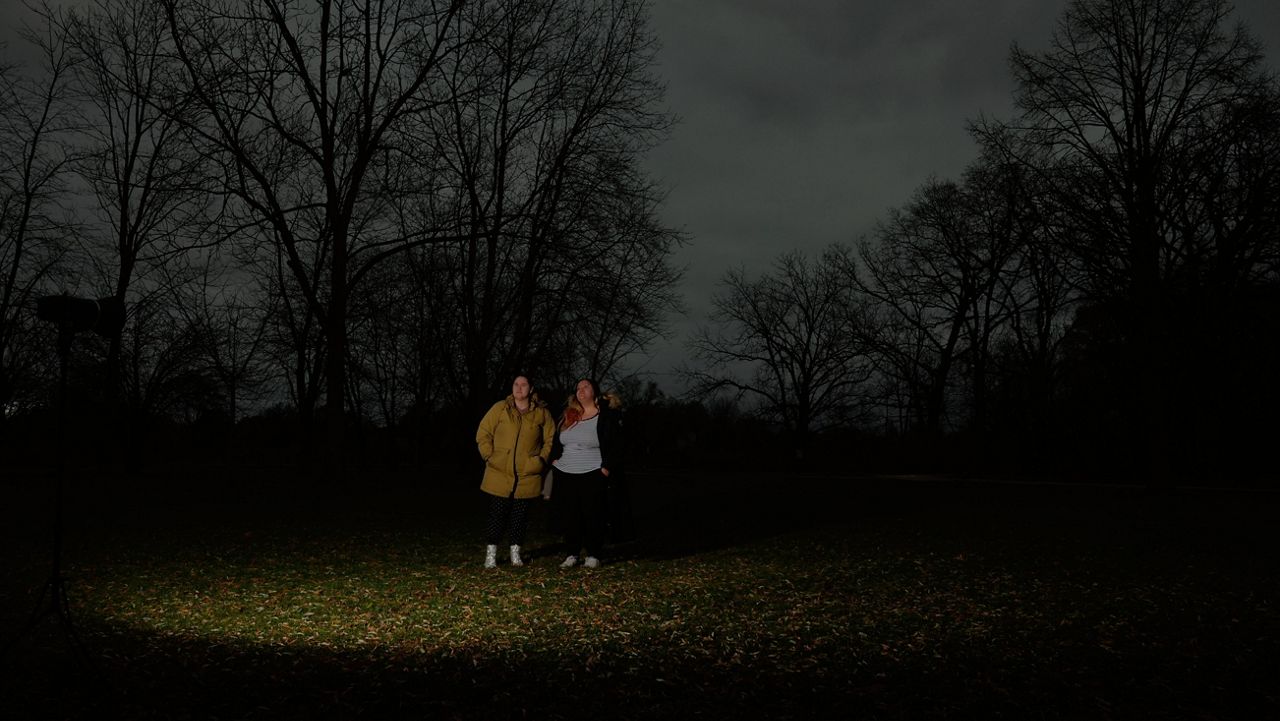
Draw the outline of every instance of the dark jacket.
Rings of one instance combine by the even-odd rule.
[[[599,420],[597,424],[597,432],[601,448],[602,467],[608,470],[611,476],[616,473],[620,474],[625,472],[626,449],[621,410],[613,407],[608,403],[600,403],[599,408]],[[552,463],[563,455],[563,446],[560,436],[561,427],[557,423],[550,459]]]
[[[602,466],[612,474],[620,474],[625,472],[626,456],[625,435],[623,429],[621,410],[611,408],[607,405],[602,405],[597,430],[601,446]]]

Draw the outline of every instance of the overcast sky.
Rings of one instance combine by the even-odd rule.
[[[687,272],[681,287],[689,313],[672,319],[672,339],[635,363],[670,392],[679,388],[669,371],[683,359],[685,338],[705,319],[716,282],[732,265],[762,271],[777,255],[797,248],[816,253],[833,242],[857,240],[931,176],[954,179],[977,154],[965,124],[979,115],[1008,116],[1013,85],[1006,61],[1013,41],[1033,51],[1046,47],[1067,0],[652,0],[652,22],[662,45],[659,71],[668,83],[667,106],[682,119],[670,140],[650,155],[650,169],[670,190],[663,212],[667,223],[686,232],[692,242],[675,259]],[[1280,68],[1280,1],[1237,0],[1237,16],[1263,44],[1271,69]],[[20,0],[0,0],[7,12],[0,39],[11,40]]]
[[[978,154],[965,125],[980,115],[1008,117],[1014,84],[1007,63],[1012,42],[1031,50],[1046,48],[1067,0],[899,0],[893,3],[839,0],[653,0],[651,17],[663,47],[660,57],[670,109],[683,119],[670,140],[650,156],[651,171],[671,189],[663,214],[668,223],[687,232],[692,242],[676,258],[688,270],[682,287],[689,313],[672,321],[673,338],[637,364],[671,392],[679,386],[667,372],[684,357],[684,341],[697,325],[705,322],[717,280],[733,265],[762,271],[780,254],[797,248],[815,254],[829,244],[865,237],[890,208],[902,205],[928,177],[955,178]],[[1280,1],[1237,0],[1237,16],[1263,44],[1270,68],[1280,68]]]

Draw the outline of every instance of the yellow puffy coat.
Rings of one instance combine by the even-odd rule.
[[[512,396],[493,405],[480,422],[476,437],[479,453],[487,463],[481,486],[482,491],[496,496],[511,497],[523,499],[537,497],[541,492],[544,471],[548,468],[555,430],[555,424],[545,404],[531,394],[531,410],[523,414],[517,410]]]

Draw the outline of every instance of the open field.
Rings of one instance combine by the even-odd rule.
[[[50,568],[45,481],[0,480],[5,495],[0,613],[5,645],[0,718],[258,719],[435,718],[1074,718],[1255,719],[1280,717],[1279,669],[1280,496],[1263,492],[1145,492],[1140,489],[969,483],[935,480],[699,476],[679,473],[637,473],[631,482],[641,539],[613,548],[603,568],[562,570],[543,506],[535,512],[528,567],[483,570],[478,538],[485,502],[467,474],[440,473],[425,481],[370,476],[340,490],[304,486],[263,475],[198,482],[181,473],[125,483],[81,480],[68,489],[65,565],[71,612],[85,652],[60,635],[54,614],[22,634]]]

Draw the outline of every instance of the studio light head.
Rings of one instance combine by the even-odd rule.
[[[37,315],[39,319],[57,324],[60,330],[65,333],[91,331],[103,337],[116,337],[124,325],[124,311],[123,302],[118,297],[109,297],[96,300],[63,295],[43,296],[37,300]]]

